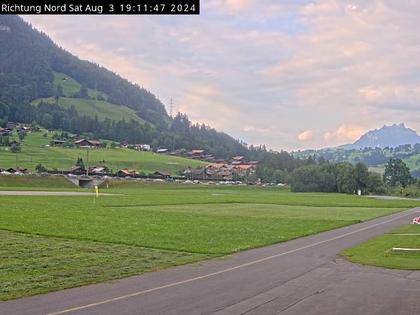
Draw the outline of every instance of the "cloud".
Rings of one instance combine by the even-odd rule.
[[[263,143],[274,149],[294,149],[330,146],[352,141],[360,131],[377,128],[386,123],[394,123],[395,117],[413,126],[420,126],[420,115],[416,114],[420,103],[420,39],[418,35],[420,2],[413,1],[373,0],[369,1],[355,0],[283,0],[203,0],[201,16],[126,17],[112,16],[106,18],[94,16],[61,17],[47,16],[24,16],[36,26],[46,32],[62,46],[83,58],[97,62],[113,70],[155,93],[165,103],[174,97],[177,109],[187,113],[193,121],[207,123],[249,143],[258,144]],[[304,129],[320,136],[303,141],[296,138]]]
[[[420,102],[420,84],[416,85],[406,84],[396,83],[398,84],[391,84],[379,86],[368,86],[360,89],[359,92],[364,99],[370,104],[374,105],[377,107],[384,106],[390,108],[409,110],[418,111]]]
[[[303,142],[310,141],[314,139],[315,135],[314,131],[310,130],[308,130],[301,132],[298,136],[298,140]]]
[[[254,126],[250,126],[248,125],[243,128],[244,133],[245,132],[249,132],[260,133],[266,133],[270,132],[270,130],[266,128],[259,128]]]
[[[362,127],[358,126],[350,125],[340,125],[336,130],[332,131],[328,131],[324,133],[324,139],[328,141],[340,142],[353,141],[357,140],[361,136],[362,136],[365,131]]]
[[[254,1],[252,0],[226,0],[226,5],[230,8],[234,10],[241,10],[246,9],[254,5]]]

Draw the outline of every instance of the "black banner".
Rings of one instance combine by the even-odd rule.
[[[135,15],[196,15],[200,14],[200,0],[76,0],[72,1],[60,0],[0,0],[0,14],[8,14],[31,15],[37,14],[42,15],[102,15],[120,15],[124,14]]]

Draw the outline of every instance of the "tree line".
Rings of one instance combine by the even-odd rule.
[[[353,194],[359,191],[363,194],[374,193],[383,194],[383,193],[411,195],[415,196],[420,193],[419,185],[420,181],[413,178],[408,167],[401,159],[395,158],[391,158],[386,165],[383,176],[377,173],[369,171],[366,165],[359,163],[355,165],[347,162],[333,164],[329,162],[314,163],[302,166],[297,168],[290,173],[289,179],[292,191],[299,192],[333,192]],[[412,190],[417,192],[413,195]]]
[[[360,162],[355,165],[346,162],[334,164],[328,162],[324,162],[319,164],[312,164],[295,169],[290,175],[290,183],[292,191],[299,192],[333,192],[353,194],[359,191],[364,194],[369,193],[379,193],[384,191],[383,183],[380,175],[373,172],[369,172],[367,167]]]

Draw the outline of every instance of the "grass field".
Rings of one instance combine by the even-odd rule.
[[[0,279],[0,299],[7,299],[116,278],[231,253],[243,250],[276,243],[351,224],[416,206],[419,202],[408,200],[377,200],[368,198],[335,194],[317,194],[291,193],[287,190],[275,188],[202,186],[153,183],[111,182],[109,188],[100,191],[119,195],[100,197],[94,201],[93,197],[0,196],[0,258],[0,269],[3,275]],[[23,182],[10,182],[6,189],[22,189]],[[133,257],[128,263],[121,259],[121,254]],[[151,249],[158,259],[148,259]],[[36,277],[42,277],[41,285],[37,285]],[[88,276],[89,270],[97,270],[92,276]],[[82,256],[80,264],[74,260]]]
[[[61,85],[63,89],[63,97],[59,97],[58,104],[60,106],[66,108],[73,106],[80,115],[85,115],[94,118],[96,115],[100,121],[107,119],[118,121],[124,119],[127,121],[134,120],[144,124],[144,120],[139,117],[134,110],[128,107],[113,104],[105,100],[109,99],[106,94],[92,89],[88,89],[88,94],[91,99],[86,99],[76,98],[75,96],[80,90],[81,84],[65,74],[54,72],[54,85],[56,86]],[[49,98],[43,98],[32,101],[32,104],[36,105],[41,101],[53,104],[57,104],[55,98],[51,97]],[[102,100],[97,100],[98,95],[102,96]]]
[[[209,256],[181,252],[156,250],[123,245],[38,236],[0,230],[0,300],[17,298],[26,295],[31,295],[78,286],[91,283],[130,276],[148,271],[152,271],[171,266],[176,262],[180,264],[188,263],[207,258]]]
[[[137,116],[134,110],[127,107],[113,104],[106,101],[102,101],[90,99],[73,98],[65,97],[61,97],[58,101],[58,106],[65,108],[69,108],[73,106],[75,108],[79,115],[84,115],[94,118],[96,115],[101,122],[107,118],[111,120],[119,121],[123,119],[127,121],[134,120],[140,123],[144,123],[144,120]],[[56,100],[53,98],[45,98],[41,99],[38,99],[32,102],[33,104],[37,105],[40,101],[47,103],[56,104]]]
[[[20,166],[34,170],[36,165],[40,163],[49,169],[69,170],[75,163],[78,157],[82,157],[86,163],[87,150],[85,149],[54,147],[45,147],[51,140],[51,135],[47,138],[44,137],[42,132],[28,134],[25,138],[22,147],[22,151],[16,154],[9,151],[6,151],[4,147],[0,147],[0,168],[4,168]],[[189,167],[197,167],[204,164],[200,161],[165,155],[160,155],[150,152],[140,152],[132,150],[120,148],[95,149],[89,151],[89,165],[106,165],[115,172],[121,169],[126,168],[142,171],[146,173],[154,172],[158,170],[174,174]]]
[[[394,251],[391,249],[395,247],[406,248],[413,248],[420,249],[420,226],[416,225],[409,225],[385,235],[375,238],[365,243],[351,249],[347,250],[342,253],[344,257],[353,262],[362,264],[394,269],[420,270],[420,252],[410,252]]]
[[[80,91],[81,85],[80,83],[69,76],[65,74],[57,72],[54,72],[54,86],[56,87],[60,84],[63,89],[63,96],[68,97],[72,97]],[[104,93],[92,89],[88,89],[88,95],[93,98],[97,98],[100,94],[104,99],[108,99],[108,96]]]

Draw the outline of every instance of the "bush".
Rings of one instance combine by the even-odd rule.
[[[420,196],[420,187],[417,185],[409,185],[405,187],[400,186],[395,188],[391,190],[390,194],[395,195],[401,196],[402,197],[415,198],[419,198]]]
[[[21,147],[19,143],[13,143],[10,148],[10,149],[12,153],[16,153],[21,152]]]
[[[39,173],[43,173],[48,171],[46,167],[45,167],[41,164],[37,164],[35,168],[35,170]]]

